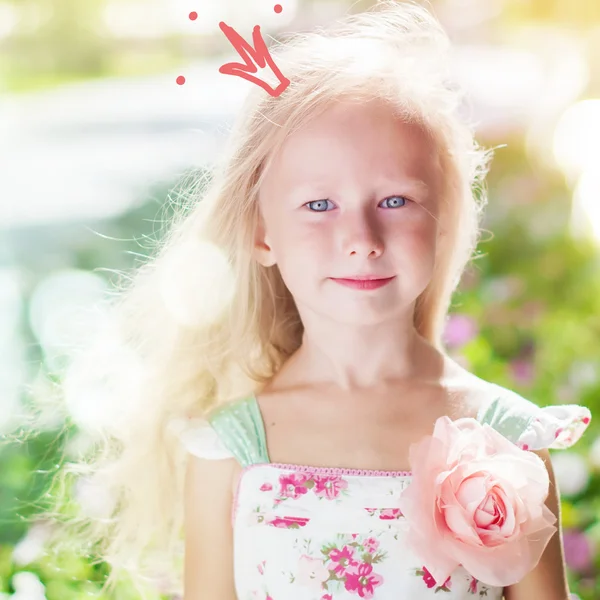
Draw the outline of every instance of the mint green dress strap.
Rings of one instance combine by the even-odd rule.
[[[256,398],[252,395],[222,405],[212,410],[208,417],[208,421],[218,435],[221,441],[229,450],[243,467],[270,462],[267,451],[265,429],[264,424]]]
[[[496,430],[513,443],[517,443],[525,431],[527,431],[535,416],[530,412],[525,411],[522,407],[510,401],[508,397],[504,396],[500,396],[483,406],[481,411],[477,418],[480,423],[484,424],[486,423]]]

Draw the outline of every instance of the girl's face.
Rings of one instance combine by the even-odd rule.
[[[402,315],[412,315],[412,305],[428,284],[432,276],[439,231],[438,221],[442,190],[442,176],[435,144],[419,126],[402,122],[392,116],[389,108],[379,104],[345,104],[339,103],[290,136],[275,159],[259,193],[261,221],[257,230],[255,257],[263,266],[278,265],[283,279],[294,298],[302,318],[308,312],[349,324],[374,324]],[[346,287],[331,279],[367,275],[395,278],[383,287],[367,290]]]

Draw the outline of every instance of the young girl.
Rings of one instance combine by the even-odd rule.
[[[436,20],[424,9],[409,3],[383,2],[370,12],[348,16],[329,28],[298,35],[271,52],[276,64],[292,83],[278,98],[254,85],[232,133],[229,147],[202,199],[196,197],[176,221],[153,260],[143,267],[114,305],[112,315],[120,346],[102,361],[86,361],[83,373],[110,365],[110,405],[119,409],[102,428],[96,458],[71,467],[114,501],[102,519],[83,515],[76,521],[99,546],[94,550],[113,567],[109,586],[123,570],[191,600],[343,600],[359,598],[426,600],[442,590],[446,599],[568,600],[561,540],[559,498],[547,449],[571,447],[582,435],[592,415],[580,405],[540,407],[509,390],[469,374],[444,351],[442,335],[452,295],[475,248],[485,195],[482,185],[491,152],[480,149],[460,112],[462,96],[452,78],[449,41]]]

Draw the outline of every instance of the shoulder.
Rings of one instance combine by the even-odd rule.
[[[236,421],[242,421],[244,415],[249,412],[249,397],[242,397],[223,402],[209,409],[203,414],[189,412],[169,419],[167,427],[177,437],[187,451],[198,457],[206,459],[213,459],[230,458],[234,455],[228,442],[230,430],[235,430]]]
[[[467,417],[477,418],[482,412],[499,394],[499,386],[480,378],[457,365],[453,365],[452,375],[444,380],[444,385],[449,395],[457,409],[457,414]]]
[[[171,418],[168,423],[168,428],[178,439],[184,449],[192,455],[199,458],[216,460],[230,458],[234,456],[224,443],[211,423],[212,414],[210,413],[204,416],[190,415],[185,415]]]
[[[181,447],[188,455],[187,477],[188,481],[209,480],[216,481],[224,477],[230,482],[230,490],[233,494],[243,467],[236,445],[232,443],[225,429],[228,424],[228,415],[235,414],[235,410],[242,400],[233,400],[217,405],[203,415],[189,413],[169,419],[167,426],[169,430],[176,438]]]
[[[243,468],[254,463],[268,462],[262,421],[253,394],[218,404],[201,417],[184,416],[170,420],[169,426],[189,453],[203,459],[219,459],[236,458]]]
[[[491,383],[493,392],[488,401],[483,403],[478,411],[477,420],[493,427],[524,449],[539,451],[550,449],[567,449],[579,441],[591,422],[592,415],[590,409],[585,406],[577,404],[538,404],[509,389]]]

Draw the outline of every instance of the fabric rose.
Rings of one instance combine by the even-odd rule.
[[[400,496],[399,505],[408,522],[407,541],[437,582],[444,582],[460,564],[474,577],[487,585],[502,587],[515,584],[537,565],[548,542],[556,531],[556,516],[544,505],[549,491],[549,476],[543,461],[539,456],[519,448],[495,429],[472,418],[463,418],[453,421],[445,415],[436,421],[433,434],[410,446],[409,456],[412,472],[411,481]]]

